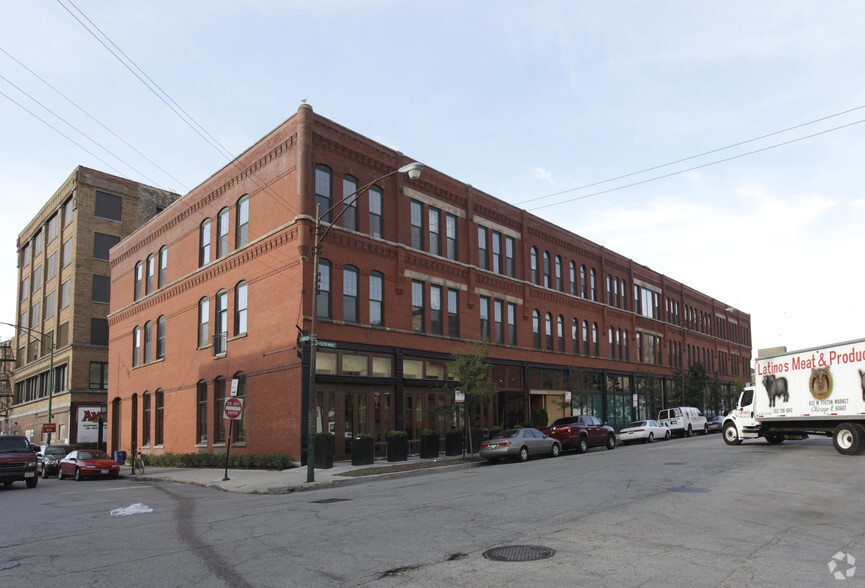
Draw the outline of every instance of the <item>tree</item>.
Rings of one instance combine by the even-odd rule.
[[[448,372],[452,379],[459,383],[455,386],[449,385],[445,387],[453,392],[458,389],[465,393],[466,422],[465,431],[469,432],[469,415],[473,422],[477,422],[477,411],[480,406],[490,402],[496,389],[495,384],[490,378],[488,365],[484,362],[488,356],[488,349],[486,344],[478,341],[462,353],[455,353],[448,367]]]

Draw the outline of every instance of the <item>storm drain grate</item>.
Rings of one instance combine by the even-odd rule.
[[[703,493],[710,492],[710,489],[703,488],[689,487],[671,487],[666,490],[670,492],[689,493]]]
[[[311,501],[311,503],[322,504],[327,504],[348,501],[352,499],[338,498],[328,498],[330,499],[325,499],[313,501]]]
[[[556,551],[547,547],[532,545],[515,545],[511,546],[503,546],[489,549],[482,554],[485,558],[496,561],[513,562],[520,562],[533,561],[545,559],[552,557]]]

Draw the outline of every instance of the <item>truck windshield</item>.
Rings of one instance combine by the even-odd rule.
[[[8,438],[0,437],[0,452],[7,453],[30,452],[29,444],[26,439],[16,438]]]

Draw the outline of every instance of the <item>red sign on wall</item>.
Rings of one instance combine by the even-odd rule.
[[[42,432],[45,433],[56,433],[57,429],[57,424],[55,423],[44,423],[42,428]]]

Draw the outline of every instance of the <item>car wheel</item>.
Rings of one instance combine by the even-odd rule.
[[[576,447],[577,453],[582,454],[586,453],[588,449],[587,437],[580,437],[580,438]]]
[[[80,468],[76,468],[75,470],[74,479],[77,481],[81,481],[82,479],[82,477]]]
[[[671,434],[669,430],[668,429],[665,433],[665,440],[669,440],[671,438]]]
[[[519,460],[522,462],[526,462],[529,458],[529,453],[527,447],[521,447],[520,449],[519,456]]]
[[[43,479],[47,479],[49,477],[48,470],[43,464],[43,466],[41,470],[41,476]]]
[[[708,435],[709,433],[708,424],[706,425],[704,425],[703,434],[704,435]]]
[[[616,445],[616,441],[615,436],[611,434],[612,435],[609,435],[607,440],[606,447],[609,451],[615,449]]]
[[[59,480],[63,480],[65,477],[62,468],[59,468],[58,471],[58,478]]]
[[[551,456],[554,457],[558,457],[560,453],[560,448],[557,442],[552,445],[551,452]]]
[[[650,433],[647,440],[648,443],[653,443],[654,441],[654,437],[653,433],[650,432]]]
[[[27,488],[35,488],[37,485],[38,481],[38,477],[32,477],[34,478],[29,478],[26,480],[26,484]]]
[[[731,445],[739,445],[742,443],[742,439],[739,436],[736,427],[733,423],[728,423],[723,430],[723,437],[726,444]]]

